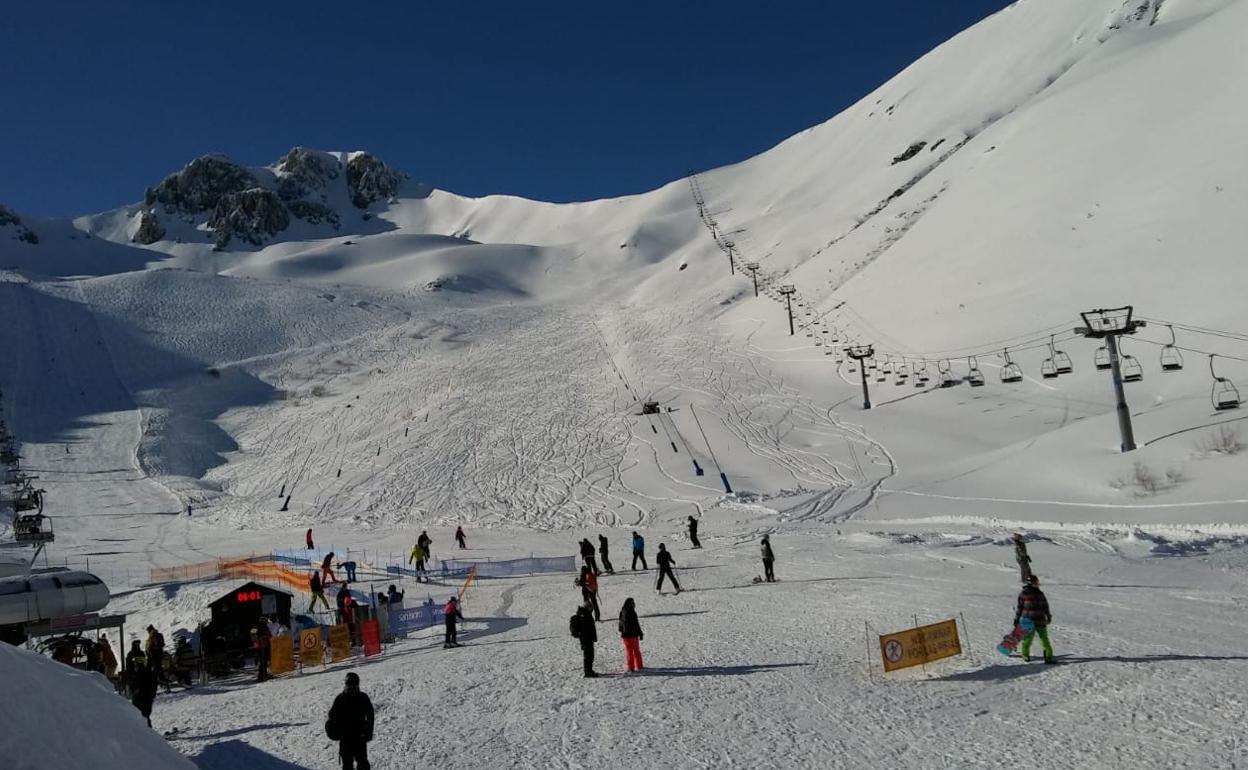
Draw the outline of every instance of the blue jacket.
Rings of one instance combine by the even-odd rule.
[[[644,551],[644,539],[639,535],[635,535],[632,540],[632,548],[634,552],[640,552]]]

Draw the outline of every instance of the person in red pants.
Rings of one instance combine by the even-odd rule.
[[[640,647],[640,641],[644,638],[635,609],[634,599],[630,597],[626,599],[620,611],[618,626],[625,650],[626,656],[626,667],[629,672],[635,672],[642,671],[644,667]]]

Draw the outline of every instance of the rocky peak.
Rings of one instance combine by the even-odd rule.
[[[255,246],[261,246],[265,238],[273,236],[287,228],[290,222],[289,210],[276,192],[260,188],[254,188],[236,192],[221,195],[207,224],[216,234],[216,248],[223,248],[232,238],[237,237]]]
[[[19,216],[3,205],[0,205],[0,235],[7,235],[12,238],[33,245],[39,242],[38,236],[31,230],[23,224]]]
[[[389,199],[397,195],[403,178],[402,174],[389,167],[377,157],[367,152],[354,153],[347,163],[347,181],[353,205],[362,209],[379,200]]]
[[[192,161],[180,171],[167,177],[158,186],[146,189],[144,201],[149,206],[158,202],[164,205],[166,211],[179,211],[193,215],[215,209],[223,196],[257,187],[258,181],[248,170],[227,157],[219,155],[207,155]]]
[[[325,189],[328,181],[339,178],[341,168],[341,162],[332,155],[295,146],[278,163],[276,167],[278,191],[283,200],[292,201],[305,198],[314,193],[319,193],[322,200],[326,198]]]

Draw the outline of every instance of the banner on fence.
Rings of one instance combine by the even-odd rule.
[[[272,637],[269,647],[270,651],[270,660],[269,671],[274,674],[282,674],[289,673],[295,670],[293,649],[293,639],[288,636]]]
[[[389,611],[389,630],[392,635],[401,637],[418,630],[435,626],[444,622],[444,614],[442,608],[434,603],[432,598],[428,598],[423,604],[412,607],[395,608]]]
[[[381,645],[380,622],[374,619],[363,622],[361,626],[361,631],[363,643],[363,648],[365,657],[369,657],[380,654],[382,650]]]
[[[329,633],[329,639],[331,658],[332,662],[337,662],[347,659],[351,657],[351,640],[349,627],[345,624],[340,624],[331,627]]]
[[[321,627],[302,630],[299,635],[300,655],[301,664],[305,666],[321,665],[323,661],[323,652],[322,631]]]
[[[896,633],[878,636],[885,673],[958,655],[962,652],[956,621],[951,619],[943,622],[910,629]]]

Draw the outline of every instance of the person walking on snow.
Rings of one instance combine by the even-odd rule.
[[[1035,627],[1021,640],[1020,652],[1025,661],[1030,661],[1030,650],[1034,637],[1039,636],[1043,648],[1044,662],[1048,664],[1056,663],[1046,627],[1051,623],[1051,614],[1046,597],[1039,587],[1039,580],[1037,576],[1031,575],[1026,586],[1022,590],[1018,598],[1015,621],[1017,626],[1022,618],[1028,618]]]
[[[775,582],[774,571],[774,553],[771,546],[768,535],[763,535],[761,542],[761,553],[764,570],[764,576],[765,582]]]
[[[643,570],[648,570],[644,549],[645,541],[635,530],[632,534],[632,570],[636,572],[638,559],[640,559]]]
[[[664,543],[660,543],[658,547],[658,552],[656,557],[656,561],[659,570],[659,574],[655,589],[661,593],[663,582],[665,577],[669,578],[675,588],[677,595],[682,591],[672,569],[675,563],[669,552],[667,551]]]
[[[416,579],[417,583],[422,582],[422,576],[425,571],[425,565],[426,553],[424,547],[418,542],[413,547],[409,557],[408,564],[414,563],[417,574]],[[423,580],[428,581],[426,576]]]
[[[324,588],[319,571],[313,571],[312,575],[310,579],[309,589],[312,596],[308,612],[313,613],[316,607],[316,603],[318,599],[322,602],[326,611],[331,609],[324,592]]]
[[[462,618],[459,608],[457,598],[453,595],[448,601],[444,608],[445,624],[445,633],[444,648],[458,647],[456,623]]]
[[[359,675],[351,671],[345,678],[345,688],[335,699],[331,707],[325,727],[328,738],[339,742],[339,754],[344,770],[371,770],[367,754],[367,743],[373,739],[375,714],[373,706],[368,696],[359,690]]]
[[[146,666],[141,666],[131,670],[131,702],[140,712],[149,727],[152,727],[150,718],[157,692],[157,678],[155,673]]]
[[[314,550],[313,533],[312,528],[308,528],[305,534],[305,541],[307,550]]]
[[[1013,538],[1015,553],[1015,557],[1019,566],[1021,579],[1023,584],[1027,585],[1033,575],[1031,568],[1031,559],[1028,553],[1024,538],[1021,533],[1014,533]]]
[[[629,672],[643,671],[643,661],[640,649],[640,641],[644,638],[635,608],[634,599],[630,597],[626,599],[619,613],[618,627],[626,655],[626,667]]]
[[[602,564],[602,569],[609,574],[614,574],[614,569],[610,562],[609,557],[608,540],[603,534],[598,535],[599,545],[598,549]]]
[[[579,606],[570,621],[570,628],[572,636],[578,639],[583,655],[583,675],[587,678],[595,678],[599,676],[593,669],[595,653],[594,646],[597,640],[596,625],[588,607]]]
[[[328,584],[337,583],[336,575],[333,571],[333,564],[334,552],[328,552],[324,558],[321,565],[322,579],[323,583]]]
[[[601,617],[597,595],[598,595],[598,584],[597,577],[591,571],[588,566],[582,568],[577,584],[581,587],[583,600],[586,605],[591,607],[596,621],[601,621]]]
[[[466,549],[465,534],[461,526],[458,525],[454,536],[461,550]]]
[[[585,566],[592,570],[595,575],[601,574],[595,559],[595,552],[592,544],[587,538],[580,541],[580,551]]]
[[[701,546],[698,536],[698,529],[699,521],[694,516],[690,515],[688,518],[688,532],[692,547],[692,548],[700,550]]]

